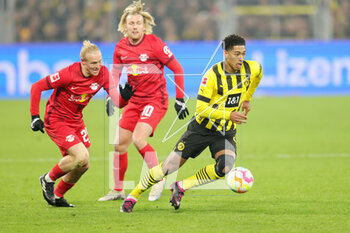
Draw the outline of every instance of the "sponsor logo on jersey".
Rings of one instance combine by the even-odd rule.
[[[68,135],[66,138],[66,141],[71,142],[73,142],[75,138],[74,135],[70,134],[72,135]]]
[[[59,80],[60,78],[58,71],[57,73],[50,75],[50,79],[51,83],[53,83]]]
[[[98,89],[99,88],[99,84],[97,83],[92,83],[90,86],[91,90],[95,90],[94,91]]]
[[[91,98],[91,94],[74,95],[73,96],[73,93],[68,100],[74,102],[84,102],[90,99]]]
[[[234,94],[228,95],[225,105],[225,107],[231,108],[238,107],[239,105],[240,100],[241,96],[241,93],[238,93]]]
[[[147,54],[140,54],[139,59],[143,62],[147,61],[148,57],[149,58]]]
[[[126,70],[127,74],[130,74],[134,76],[138,76],[140,74],[147,74],[149,73],[148,69],[146,65],[138,64],[139,65],[133,64],[128,66],[127,65]]]
[[[202,86],[206,87],[207,85],[208,78],[204,76],[202,79],[201,86]]]

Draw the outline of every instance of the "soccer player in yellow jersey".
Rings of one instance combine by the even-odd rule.
[[[223,49],[225,60],[216,64],[209,69],[203,77],[199,90],[197,98],[196,112],[186,131],[177,143],[174,150],[170,154],[163,163],[150,169],[124,201],[120,209],[121,212],[132,212],[133,208],[141,194],[168,175],[179,169],[188,159],[197,157],[203,150],[209,146],[213,158],[216,162],[201,169],[194,175],[184,180],[175,182],[171,186],[172,196],[170,201],[175,209],[180,208],[180,202],[186,190],[201,185],[223,178],[234,166],[236,155],[236,144],[234,139],[236,131],[236,124],[247,123],[247,115],[250,110],[250,101],[262,77],[262,67],[258,62],[252,61],[245,61],[246,50],[245,39],[240,36],[234,34],[226,37],[222,42]]]

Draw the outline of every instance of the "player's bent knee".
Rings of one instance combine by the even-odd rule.
[[[146,144],[147,146],[147,140],[144,139],[139,137],[135,137],[133,136],[132,140],[134,144],[136,147],[142,149]]]
[[[216,174],[221,177],[225,176],[233,167],[235,162],[235,157],[232,155],[222,154],[216,159],[215,170]]]
[[[85,171],[87,171],[89,169],[90,165],[89,159],[86,163],[85,161],[85,166],[84,164],[81,168]]]
[[[88,166],[88,160],[84,159],[77,159],[75,164],[75,168],[80,168]]]
[[[75,169],[79,168],[83,168],[83,167],[87,169],[89,166],[89,157],[88,152],[86,153],[82,153],[75,156],[75,163],[74,165]]]
[[[127,151],[128,145],[121,144],[117,144],[115,145],[114,146],[114,151],[117,152],[121,153],[125,151]]]

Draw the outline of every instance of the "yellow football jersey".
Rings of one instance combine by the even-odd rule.
[[[243,101],[243,100],[250,101],[262,77],[263,71],[261,65],[255,61],[244,61],[241,70],[236,74],[227,74],[224,70],[224,62],[220,62],[211,67],[205,74],[202,79],[197,98],[196,113],[195,112],[196,121],[203,126],[208,129],[216,131],[225,131],[236,128],[236,124],[230,121],[230,113],[233,111],[238,111]]]

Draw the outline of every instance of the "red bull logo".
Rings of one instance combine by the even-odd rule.
[[[86,101],[90,99],[93,96],[90,94],[83,94],[81,95],[71,95],[69,99],[67,100],[74,102],[79,102],[81,103]]]
[[[130,74],[134,76],[137,76],[141,74],[146,74],[150,73],[147,66],[142,64],[133,64],[131,65],[130,65],[126,67],[126,71],[128,75]]]

